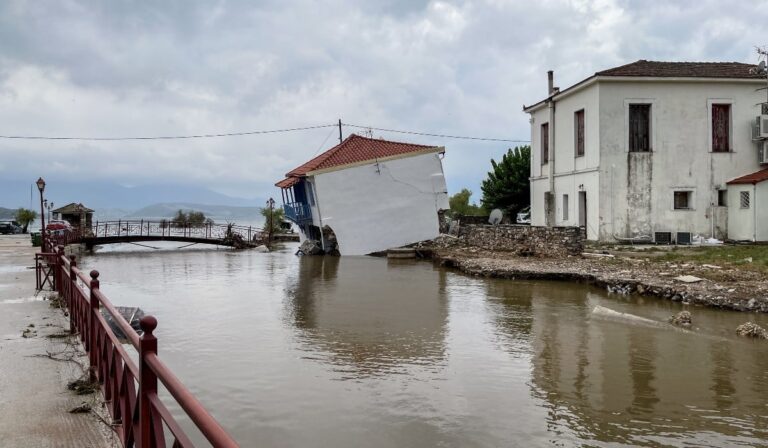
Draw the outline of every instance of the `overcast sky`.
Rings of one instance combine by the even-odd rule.
[[[144,136],[236,132],[328,124],[337,121],[396,129],[523,140],[531,138],[527,117],[520,109],[545,97],[547,69],[555,70],[556,85],[563,88],[602,69],[641,59],[676,61],[757,61],[753,46],[767,44],[768,1],[696,1],[687,2],[599,1],[418,1],[414,0],[300,1],[107,1],[0,1],[0,135],[95,136]],[[0,140],[0,179],[28,182],[42,175],[50,182],[88,178],[130,185],[168,183],[204,185],[226,194],[248,197],[280,196],[272,185],[287,171],[337,142],[337,129],[320,129],[287,134],[175,141],[96,142]],[[489,167],[489,158],[499,158],[512,143],[481,143],[374,132],[373,136],[446,146],[445,169],[451,193],[467,185],[479,200],[479,185]]]

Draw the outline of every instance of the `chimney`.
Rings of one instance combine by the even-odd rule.
[[[554,75],[552,70],[547,71],[548,79],[548,95],[551,96],[554,92]]]

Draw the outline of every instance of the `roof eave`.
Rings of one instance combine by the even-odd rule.
[[[598,75],[594,75],[573,85],[558,93],[536,103],[532,105],[523,107],[523,112],[528,113],[535,112],[543,107],[550,101],[557,101],[586,88],[597,82],[718,82],[743,83],[747,84],[758,83],[762,84],[766,82],[763,78],[741,78],[719,77],[666,77],[632,76]]]

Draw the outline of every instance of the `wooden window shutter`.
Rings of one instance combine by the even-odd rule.
[[[712,104],[712,152],[730,152],[730,104]]]
[[[648,104],[631,104],[629,107],[629,152],[647,152],[651,151],[650,138],[650,110],[651,106]]]
[[[576,156],[583,156],[585,153],[585,114],[584,110],[580,110],[575,113],[575,134]]]

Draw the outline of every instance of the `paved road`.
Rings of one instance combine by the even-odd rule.
[[[28,235],[0,236],[0,447],[40,448],[53,447],[110,447],[116,444],[108,427],[91,413],[73,414],[68,411],[84,402],[93,403],[95,409],[100,410],[100,394],[77,396],[66,388],[67,383],[81,376],[82,369],[76,362],[51,360],[48,354],[58,358],[71,358],[73,353],[83,351],[80,345],[74,345],[74,338],[50,338],[46,335],[59,334],[68,331],[68,320],[61,311],[50,307],[48,301],[41,300],[44,294],[35,297],[34,270],[27,268],[34,265],[34,252]],[[21,336],[26,329],[28,338]]]

